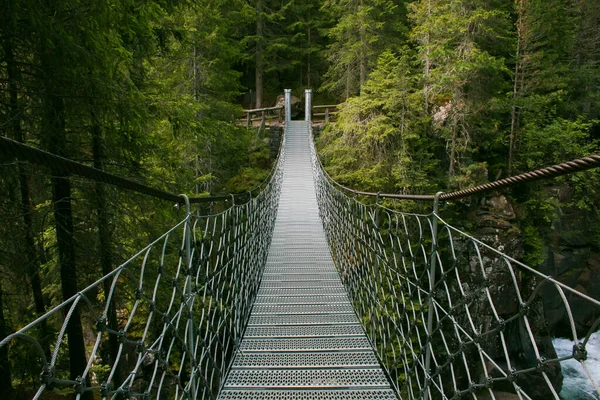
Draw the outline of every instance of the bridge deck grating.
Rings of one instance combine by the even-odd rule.
[[[343,287],[332,288],[334,287],[322,287],[320,288],[289,288],[269,289],[265,288],[258,291],[258,296],[264,297],[271,296],[284,297],[307,296],[330,295],[345,295],[346,293]]]
[[[318,315],[298,315],[264,316],[251,316],[249,322],[248,326],[267,325],[274,325],[278,326],[289,325],[308,325],[353,324],[357,323],[357,319],[355,315],[351,313],[346,314],[338,314],[334,315],[330,314]]]
[[[350,338],[302,338],[254,339],[246,338],[242,341],[240,349],[243,352],[303,352],[326,351],[343,351],[366,350],[372,350],[370,343],[366,337],[354,337]]]
[[[259,290],[245,333],[228,376],[219,396],[219,400],[284,399],[292,400],[369,399],[391,400],[396,398],[358,321],[332,260],[318,211],[312,173],[308,125],[304,122],[291,122],[286,129],[283,185],[271,247]]]
[[[372,352],[367,352],[327,353],[321,352],[319,353],[273,353],[251,354],[238,354],[235,360],[235,368],[241,369],[248,368],[260,368],[264,369],[283,368],[298,368],[302,369],[311,368],[351,368],[374,367],[378,367],[378,361]]]
[[[337,400],[341,399],[354,400],[397,400],[393,391],[389,389],[343,390],[315,390],[293,391],[280,391],[276,390],[268,391],[236,390],[225,389],[221,393],[219,400],[245,400],[249,399],[266,400]]]

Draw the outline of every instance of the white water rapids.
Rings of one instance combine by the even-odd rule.
[[[600,398],[580,363],[574,359],[570,359],[561,363],[562,372],[564,377],[563,386],[560,396],[566,400],[596,400]],[[587,359],[585,363],[595,382],[600,386],[600,331],[593,334],[592,335],[587,345]],[[557,338],[552,341],[559,357],[566,357],[572,354],[573,350],[573,340],[561,338]]]

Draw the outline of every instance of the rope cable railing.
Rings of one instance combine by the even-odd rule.
[[[22,161],[51,168],[52,170],[68,175],[73,175],[108,184],[123,189],[132,191],[178,204],[184,204],[182,196],[157,189],[140,183],[78,162],[17,141],[0,135],[0,157]],[[272,177],[277,165],[276,161],[268,175],[259,185],[247,191],[230,193],[221,195],[213,195],[198,197],[190,197],[189,202],[193,204],[227,201],[238,196],[251,196],[253,192],[259,191]]]
[[[16,349],[11,358],[27,357],[30,382],[38,382],[32,394],[33,399],[44,398],[54,391],[72,392],[76,399],[102,398],[121,399],[136,398],[215,399],[227,373],[234,353],[241,340],[260,281],[273,231],[283,173],[285,135],[278,156],[268,177],[253,190],[238,195],[249,195],[249,201],[235,203],[236,194],[190,199],[184,195],[175,195],[155,189],[5,138],[0,138],[0,156],[47,166],[68,175],[76,175],[184,205],[186,210],[186,217],[118,267],[36,319],[0,341],[0,348]],[[84,332],[87,364],[75,380],[69,370],[69,351],[65,335],[75,309],[79,312]],[[232,199],[229,209],[210,215],[192,214],[191,203]],[[37,329],[44,322],[56,328],[55,340],[47,355]],[[118,349],[111,349],[111,342],[116,340]]]
[[[600,397],[600,385],[592,373],[587,354],[590,337],[600,326],[600,300],[540,272],[522,261],[524,249],[518,240],[510,240],[511,232],[491,225],[484,234],[474,237],[451,225],[439,216],[439,201],[460,198],[489,190],[590,169],[600,165],[600,156],[596,155],[546,168],[477,187],[447,194],[425,195],[386,194],[357,191],[335,182],[324,169],[312,141],[313,170],[320,213],[336,267],[362,324],[400,399],[535,399],[550,398],[559,400],[563,382],[561,362],[574,361],[587,387],[578,389],[590,398]],[[427,215],[398,211],[376,204],[363,204],[355,195],[434,202],[433,211]],[[552,343],[557,331],[573,340],[572,352],[558,354]],[[554,304],[551,316],[544,307],[549,300]]]

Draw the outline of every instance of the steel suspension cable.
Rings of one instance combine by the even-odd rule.
[[[452,200],[459,199],[486,192],[491,190],[504,188],[513,186],[517,184],[549,179],[570,174],[584,171],[600,167],[600,154],[595,154],[589,156],[520,174],[470,188],[441,194],[439,200]],[[420,201],[432,201],[436,198],[434,194],[429,195],[425,194],[402,194],[378,193],[358,190],[345,186],[334,180],[326,170],[317,154],[317,161],[324,174],[333,185],[355,195],[359,195],[385,198]]]
[[[160,190],[104,171],[46,151],[25,144],[5,137],[0,136],[0,157],[9,159],[14,158],[34,164],[49,167],[56,171],[69,175],[74,175],[105,183],[124,189],[151,196],[160,199],[176,203],[183,203],[182,197],[179,195]],[[209,202],[231,200],[233,196],[247,196],[263,187],[273,176],[278,161],[275,161],[271,170],[266,179],[254,188],[248,191],[201,197],[194,197],[189,199],[190,203],[196,204]]]
[[[235,194],[193,199],[197,201],[231,200],[230,207],[214,214],[202,215],[191,214],[190,202],[185,195],[177,196],[125,179],[5,138],[0,138],[0,158],[19,159],[52,168],[54,173],[81,176],[166,200],[185,204],[186,218],[108,273],[36,319],[0,340],[0,349],[9,351],[16,364],[22,365],[22,379],[28,381],[35,400],[54,390],[73,390],[75,400],[93,393],[96,398],[134,398],[215,399],[246,326],[265,265],[274,225],[282,183],[285,152],[282,146],[269,176],[250,192],[250,200],[243,203],[235,201]],[[67,372],[69,350],[65,335],[76,309],[80,314],[87,334],[85,338],[87,365],[79,370],[77,379]],[[42,345],[45,339],[37,329],[46,322],[57,328],[52,354],[46,354]],[[118,344],[114,350],[108,347],[112,339]],[[255,197],[251,192],[259,189]]]

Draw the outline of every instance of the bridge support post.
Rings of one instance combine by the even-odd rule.
[[[180,196],[183,198],[186,208],[186,219],[184,233],[184,243],[186,272],[185,297],[189,314],[187,319],[186,328],[186,332],[187,350],[190,366],[190,392],[190,399],[195,400],[197,396],[196,391],[195,373],[194,371],[195,365],[194,348],[195,350],[194,339],[195,339],[194,332],[193,310],[194,302],[192,299],[194,295],[192,291],[193,278],[192,267],[191,241],[192,237],[192,218],[190,201],[187,195],[183,194]],[[182,305],[183,309],[186,305]]]
[[[284,97],[285,117],[285,123],[291,121],[291,89],[284,89],[284,93],[285,93]]]
[[[311,100],[312,90],[310,89],[306,89],[305,92],[305,121],[307,122],[311,122],[312,106],[312,98]]]
[[[431,374],[430,367],[431,363],[432,341],[432,336],[434,312],[434,301],[433,294],[435,285],[437,262],[438,228],[439,200],[443,192],[437,192],[434,199],[432,218],[432,226],[431,230],[432,234],[432,247],[430,263],[429,282],[429,293],[427,323],[427,341],[425,359],[425,365],[422,400],[429,400],[429,394],[428,390],[430,385],[430,378]]]

